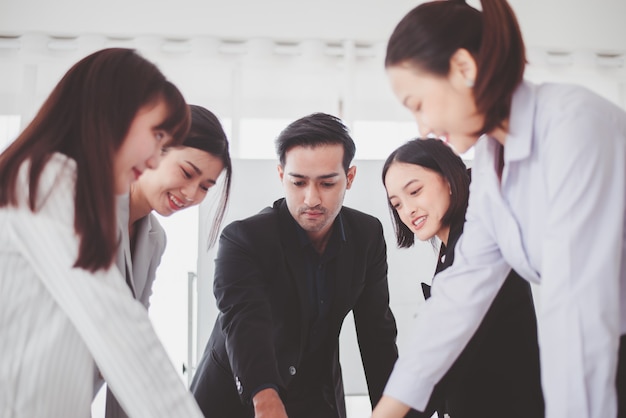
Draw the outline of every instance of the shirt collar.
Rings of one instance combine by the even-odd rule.
[[[532,142],[533,124],[535,113],[535,85],[523,80],[514,93],[512,100],[509,119],[509,130],[506,137],[505,154],[504,156],[505,162],[522,160],[529,157],[531,153]]]
[[[340,240],[342,243],[347,241],[345,232],[343,218],[341,210],[333,223],[331,235],[330,240]],[[306,246],[312,244],[306,232],[294,219],[294,223],[297,233],[300,245],[304,248]]]

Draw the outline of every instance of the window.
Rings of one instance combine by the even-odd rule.
[[[19,115],[0,115],[0,151],[4,150],[8,145],[16,139],[20,131],[20,123],[21,119]]]

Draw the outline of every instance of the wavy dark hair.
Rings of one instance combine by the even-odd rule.
[[[212,224],[208,239],[208,248],[211,248],[216,242],[227,207],[230,193],[232,174],[232,164],[229,149],[229,143],[225,132],[219,120],[216,115],[204,107],[196,105],[189,105],[191,113],[191,125],[189,133],[181,145],[187,147],[192,147],[206,152],[221,160],[224,167],[224,180],[220,198],[218,205]]]
[[[404,163],[416,165],[433,171],[439,174],[449,183],[451,192],[450,205],[441,221],[444,226],[458,225],[464,222],[469,196],[470,176],[463,160],[447,145],[439,139],[431,138],[427,139],[414,139],[407,142],[392,152],[384,163],[382,174],[382,181],[384,186],[387,172],[394,163]],[[398,213],[393,207],[391,203],[387,198],[398,247],[404,248],[413,246],[415,238],[414,233],[401,220]]]
[[[482,13],[462,1],[446,0],[423,3],[411,10],[397,25],[388,41],[385,62],[386,67],[408,65],[420,71],[444,77],[449,74],[451,57],[459,49],[465,49],[473,56],[477,66],[477,74],[473,89],[475,102],[478,112],[485,117],[483,127],[477,134],[489,132],[496,128],[501,127],[510,114],[510,110],[513,92],[522,81],[526,62],[525,47],[518,22],[509,4],[504,0],[481,0]]]
[[[29,161],[29,209],[37,212],[36,202],[40,177],[45,165],[54,153],[61,153],[76,161],[75,205],[74,228],[79,238],[79,251],[75,266],[91,271],[108,268],[112,264],[117,248],[114,178],[114,155],[121,146],[138,111],[146,106],[152,106],[163,100],[167,107],[167,115],[159,128],[173,135],[169,145],[180,143],[188,132],[190,122],[189,109],[180,91],[166,79],[156,66],[131,49],[111,48],[98,51],[84,58],[70,68],[53,90],[31,122],[18,137],[0,156],[0,207],[18,204],[16,193],[18,170],[24,162]]]

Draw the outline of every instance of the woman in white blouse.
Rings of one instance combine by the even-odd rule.
[[[132,50],[113,48],[94,52],[73,66],[54,89],[30,124],[0,156],[0,263],[0,417],[89,417],[96,365],[130,417],[201,416],[199,409],[174,370],[150,323],[146,310],[135,300],[113,263],[117,246],[115,195],[128,192],[129,186],[145,169],[157,167],[161,147],[181,142],[189,127],[189,110],[179,90],[165,78],[156,67]]]
[[[516,18],[506,0],[482,0],[481,12],[459,0],[425,2],[408,13],[396,27],[388,43],[385,65],[393,90],[400,102],[415,115],[422,136],[433,134],[449,142],[459,154],[475,146],[471,191],[464,232],[456,247],[454,265],[437,275],[431,294],[415,322],[410,347],[402,352],[373,417],[402,417],[410,407],[423,410],[434,387],[473,335],[512,267],[527,281],[541,284],[538,323],[542,382],[547,418],[610,417],[620,416],[625,416],[626,317],[625,220],[626,196],[626,112],[582,87],[560,84],[535,85],[522,79],[526,62],[524,45]]]
[[[224,173],[218,205],[214,213],[211,232],[207,243],[209,247],[214,244],[226,209],[230,190],[232,168],[227,137],[217,117],[206,108],[190,104],[191,122],[190,130],[181,145],[164,148],[158,167],[148,169],[130,186],[130,193],[118,196],[118,221],[122,238],[117,258],[117,265],[121,272],[126,275],[126,280],[134,295],[147,309],[150,305],[150,298],[157,268],[166,249],[166,234],[153,212],[166,217],[185,209],[198,205],[203,201],[212,187],[216,185],[221,174]],[[106,408],[106,418],[125,417],[123,410],[110,391],[107,391]]]

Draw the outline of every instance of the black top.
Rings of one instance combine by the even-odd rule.
[[[335,281],[336,259],[340,251],[340,247],[346,240],[341,214],[339,214],[333,223],[330,237],[323,254],[319,254],[314,248],[305,230],[294,220],[294,227],[297,231],[303,255],[303,265],[307,281],[308,299],[310,316],[309,321],[310,325],[309,338],[306,345],[308,352],[315,352],[323,345],[328,334],[327,321],[334,294],[334,289],[332,285]]]
[[[411,415],[429,417],[436,411],[441,418],[446,412],[453,418],[504,418],[544,418],[544,403],[541,389],[536,317],[530,284],[512,269],[474,335],[456,361],[435,388],[425,412]],[[436,270],[437,274],[453,264],[455,246],[463,231],[463,224],[451,226],[447,247],[442,245]],[[430,286],[422,284],[426,299],[430,296]]]
[[[324,399],[331,403],[337,417],[345,418],[346,413],[339,355],[339,336],[345,316],[352,311],[370,399],[374,406],[379,400],[397,357],[395,320],[389,307],[386,249],[382,226],[379,220],[367,214],[345,207],[339,211],[346,241],[340,242],[338,253],[326,267],[326,273],[319,277],[330,287],[331,302],[328,314],[322,311],[312,312],[311,294],[305,259],[297,231],[284,199],[280,199],[257,215],[229,224],[221,234],[215,263],[214,290],[219,314],[190,388],[204,414],[211,417],[246,418],[254,416],[250,402],[255,393],[262,387],[276,387],[287,405],[297,394],[296,386],[305,387],[316,383],[309,380],[311,365],[316,365],[323,379]],[[310,353],[308,342],[311,338],[311,319],[318,320],[321,314],[326,316],[323,344],[315,353]]]

